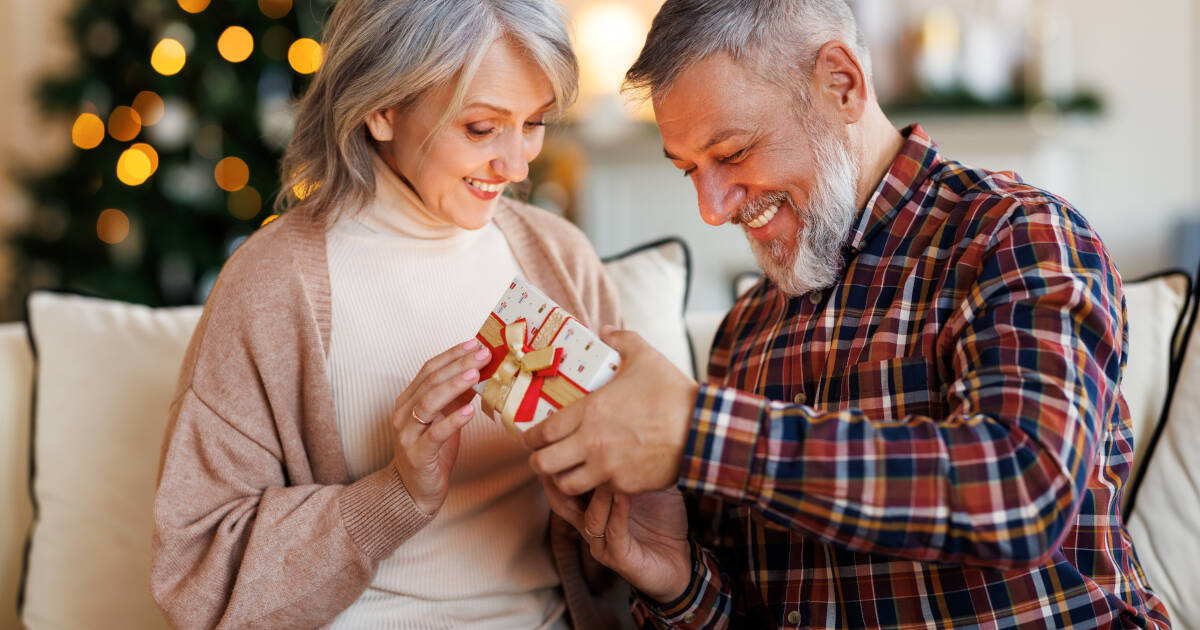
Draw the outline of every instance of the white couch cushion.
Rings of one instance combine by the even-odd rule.
[[[148,574],[152,525],[152,506],[159,454],[169,405],[186,346],[200,314],[200,308],[155,309],[118,302],[39,292],[30,299],[29,320],[36,350],[38,378],[34,432],[34,490],[39,512],[33,533],[23,619],[30,627],[93,628],[154,628],[166,625],[149,593]]]
[[[1200,537],[1195,533],[1200,520],[1200,427],[1200,327],[1193,314],[1189,339],[1184,350],[1183,359],[1161,435],[1149,458],[1128,524],[1142,566],[1151,585],[1167,603],[1175,628],[1200,628]]]
[[[627,329],[637,332],[688,376],[694,377],[695,373],[691,347],[684,318],[684,310],[688,294],[690,267],[689,251],[682,240],[670,238],[643,245],[604,260],[604,267],[617,288]]]
[[[0,324],[0,515],[0,584],[0,628],[19,628],[16,607],[22,572],[24,549],[32,516],[32,507],[29,495],[29,444],[30,410],[33,375],[33,358],[29,347],[24,324]]]
[[[1134,471],[1140,467],[1146,447],[1159,422],[1166,399],[1170,362],[1173,355],[1173,338],[1187,302],[1189,286],[1188,276],[1182,272],[1164,274],[1125,284],[1125,292],[1128,328],[1128,356],[1122,384],[1122,391],[1131,413],[1134,438]],[[1127,492],[1125,496],[1127,502],[1131,495]]]

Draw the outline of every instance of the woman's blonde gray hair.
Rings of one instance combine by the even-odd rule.
[[[768,82],[780,86],[796,96],[801,109],[808,101],[808,90],[818,52],[829,41],[840,41],[850,46],[862,66],[869,86],[871,78],[871,64],[868,49],[853,13],[843,0],[666,0],[654,20],[641,53],[626,75],[623,90],[656,99],[666,94],[679,74],[695,63],[721,51]]]
[[[355,212],[374,196],[373,141],[364,122],[372,112],[388,108],[406,108],[431,90],[454,82],[455,87],[450,106],[434,129],[446,125],[461,109],[467,88],[491,43],[503,36],[525,51],[546,75],[553,88],[559,113],[575,99],[578,83],[578,64],[571,47],[562,8],[553,0],[339,0],[325,26],[323,46],[324,61],[297,107],[294,133],[281,161],[282,188],[274,203],[279,211],[294,210],[308,213],[312,218],[329,223],[341,212]]]

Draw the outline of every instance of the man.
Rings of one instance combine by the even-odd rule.
[[[631,332],[604,335],[626,361],[614,381],[530,431],[531,465],[543,476],[553,508],[590,538],[592,553],[638,588],[634,613],[644,624],[665,627],[1169,627],[1164,606],[1147,585],[1117,511],[1132,452],[1128,412],[1120,393],[1126,334],[1120,278],[1098,237],[1070,204],[1007,173],[988,173],[943,158],[919,125],[899,131],[883,116],[871,88],[869,58],[852,15],[842,0],[666,0],[626,84],[650,92],[667,157],[694,182],[703,221],[742,226],[767,278],[738,300],[716,336],[707,385],[694,384]],[[576,496],[596,489],[587,507]]]

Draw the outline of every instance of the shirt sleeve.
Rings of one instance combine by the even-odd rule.
[[[731,627],[731,598],[727,580],[723,579],[719,566],[713,554],[692,540],[691,545],[692,570],[689,582],[683,593],[673,601],[660,603],[637,590],[633,590],[633,603],[632,610],[635,622],[641,628],[672,628],[713,630]]]
[[[946,388],[939,390],[948,413],[943,417],[870,417],[859,408],[827,409],[780,403],[728,387],[701,386],[696,401],[678,482],[683,490],[753,505],[773,526],[790,529],[844,548],[928,562],[966,563],[1000,569],[1040,564],[1059,545],[1077,514],[1098,456],[1098,441],[1111,419],[1119,419],[1119,380],[1124,361],[1124,307],[1117,275],[1098,240],[1072,211],[1062,208],[1025,209],[1018,205],[982,242],[972,267],[978,274],[962,283],[953,317],[942,328],[936,345],[945,355],[927,360],[947,366]]]

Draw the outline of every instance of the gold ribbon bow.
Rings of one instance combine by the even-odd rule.
[[[486,411],[499,410],[503,421],[508,428],[515,431],[519,412],[526,411],[521,416],[531,415],[545,379],[557,373],[560,352],[552,346],[536,348],[526,343],[527,329],[526,321],[522,319],[509,324],[502,329],[503,347],[507,352],[503,360],[488,381],[481,396]],[[527,421],[531,418],[522,417],[519,421]],[[531,393],[534,399],[529,399]]]

